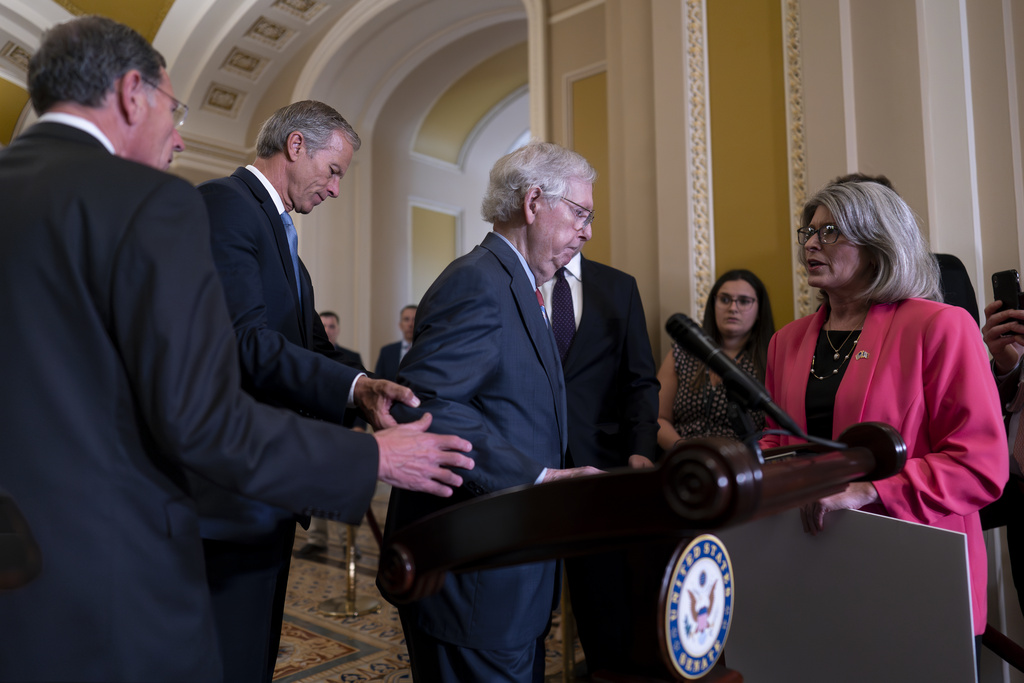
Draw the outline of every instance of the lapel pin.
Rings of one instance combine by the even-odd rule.
[[[866,359],[869,358],[869,354],[866,350],[861,350],[856,354],[855,359],[856,360]]]

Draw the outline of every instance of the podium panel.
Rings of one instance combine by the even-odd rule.
[[[963,534],[858,511],[831,512],[825,518],[825,529],[816,536],[804,533],[798,509],[718,532],[732,559],[735,577],[735,615],[724,654],[730,668],[741,671],[747,680],[795,683],[862,683],[866,681],[976,681],[974,645],[966,538]]]

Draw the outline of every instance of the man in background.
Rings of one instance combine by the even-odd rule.
[[[340,318],[334,311],[322,311],[319,316],[327,337],[337,353],[339,362],[365,372],[359,353],[341,346],[336,342],[340,331]],[[296,557],[307,559],[324,554],[327,550],[329,538],[329,524],[327,519],[314,515],[310,519],[307,535],[307,542],[295,553]],[[366,422],[353,411],[348,411],[352,414],[345,417],[345,426],[349,426],[355,431],[366,431]]]
[[[472,460],[448,450],[470,448],[462,439],[422,434],[429,421],[368,436],[261,406],[241,391],[235,339],[210,253],[206,210],[194,188],[163,171],[185,146],[178,132],[188,108],[177,100],[162,57],[135,30],[103,17],[85,16],[49,29],[28,64],[28,90],[40,120],[0,152],[0,199],[6,208],[0,253],[0,377],[0,429],[4,442],[0,481],[20,507],[42,554],[43,573],[26,586],[0,593],[0,681],[220,682],[223,672],[203,563],[197,508],[185,478],[188,470],[231,490],[297,513],[317,509],[339,519],[358,518],[378,478],[444,495],[462,480],[443,466],[471,466]],[[344,453],[352,439],[376,440],[377,451],[355,466]]]
[[[564,454],[568,438],[565,387],[554,340],[537,289],[563,267],[591,236],[592,186],[597,174],[582,156],[556,145],[537,141],[499,159],[492,170],[481,214],[494,228],[473,251],[450,264],[427,291],[418,308],[414,342],[402,364],[398,379],[424,399],[420,410],[429,410],[438,421],[435,428],[457,432],[473,442],[476,467],[453,502],[504,489],[599,472],[591,467],[565,469]],[[559,594],[558,562],[549,561],[447,576],[439,594],[398,607],[409,650],[414,680],[426,683],[470,681],[544,681],[544,635]],[[388,512],[386,536],[429,514],[447,507],[425,497],[393,491]],[[412,419],[420,412],[396,405],[396,418]]]
[[[417,305],[406,305],[400,312],[399,328],[402,334],[402,340],[383,346],[380,352],[374,373],[379,377],[393,381],[397,377],[399,366],[412,344]]]
[[[322,102],[306,100],[280,108],[265,121],[256,139],[256,160],[227,177],[206,182],[198,186],[209,214],[211,246],[235,331],[244,388],[258,401],[342,425],[349,407],[356,407],[377,430],[396,424],[389,412],[394,401],[418,406],[418,400],[408,388],[383,380],[372,379],[346,364],[327,337],[316,310],[311,280],[298,254],[298,239],[291,213],[306,214],[326,200],[338,196],[340,183],[361,143],[358,135],[337,111]],[[294,513],[197,482],[207,571],[228,683],[270,682],[276,663],[296,521]],[[355,474],[372,461],[374,442],[370,435],[350,432],[344,455]],[[352,487],[363,508],[346,521],[357,524],[369,506],[374,489],[359,475],[338,485]]]
[[[541,287],[562,363],[566,386],[569,438],[566,460],[567,467],[591,466],[603,470],[625,467],[652,467],[657,444],[658,382],[643,308],[635,278],[623,272],[577,255]],[[566,558],[565,563],[570,598],[589,672],[628,670],[631,627],[633,623],[629,588],[632,584],[625,550]]]

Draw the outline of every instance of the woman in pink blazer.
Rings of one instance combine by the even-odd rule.
[[[844,491],[803,507],[804,528],[812,534],[822,530],[826,512],[854,508],[964,533],[967,537],[975,635],[985,630],[987,561],[978,510],[999,497],[1008,475],[1008,451],[997,392],[977,324],[963,309],[941,304],[938,270],[908,206],[895,192],[873,181],[831,184],[811,198],[803,210],[804,227],[797,230],[810,285],[819,288],[824,302],[816,313],[783,327],[769,345],[766,385],[776,403],[813,436],[834,439],[850,424],[875,420],[893,425],[907,442],[908,460],[901,474],[880,481],[850,483]],[[761,442],[765,448],[796,443],[796,438],[769,435]]]

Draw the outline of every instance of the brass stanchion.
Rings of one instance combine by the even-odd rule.
[[[575,682],[575,643],[576,635],[574,615],[572,609],[568,584],[563,565],[563,571],[562,575],[563,581],[561,597],[562,629],[563,650],[562,655],[563,669],[562,682],[567,683]]]
[[[337,597],[328,599],[320,603],[317,610],[330,616],[355,617],[375,613],[381,609],[381,603],[369,597],[356,595],[356,575],[355,536],[359,526],[349,524],[347,528],[346,549],[347,571],[347,588],[345,597]]]

